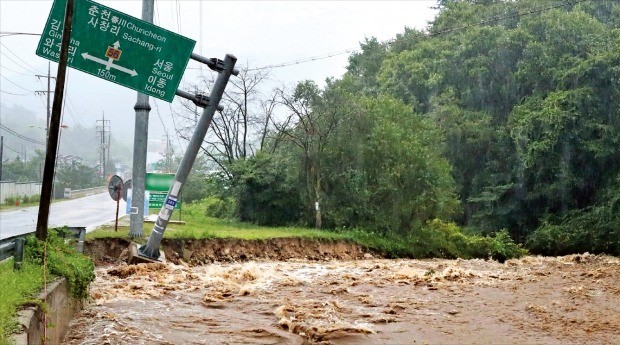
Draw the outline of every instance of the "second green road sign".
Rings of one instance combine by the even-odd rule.
[[[172,101],[195,45],[195,41],[126,14],[89,0],[75,0],[74,13],[68,60],[68,66],[169,102]],[[59,60],[64,16],[67,0],[55,0],[37,48],[37,55],[56,62]]]

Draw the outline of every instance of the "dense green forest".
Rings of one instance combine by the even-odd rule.
[[[206,155],[215,160],[223,172],[200,184],[213,196],[207,201],[209,214],[234,217],[261,224],[303,224],[332,229],[357,228],[378,233],[412,237],[427,231],[431,223],[456,224],[464,234],[483,236],[505,233],[534,253],[554,255],[577,252],[620,254],[620,164],[620,4],[616,1],[544,1],[443,0],[438,2],[439,13],[426,30],[407,29],[386,43],[368,37],[351,57],[344,77],[329,80],[323,89],[311,81],[301,82],[292,90],[276,90],[269,107],[263,101],[256,117],[263,120],[236,125],[242,136],[205,147]],[[247,100],[252,88],[263,76],[244,73],[232,89]],[[227,118],[249,119],[250,107],[232,99],[233,109]],[[250,155],[248,123],[263,127]],[[212,125],[216,134],[226,128],[226,113]],[[285,116],[276,121],[272,109],[278,107]]]

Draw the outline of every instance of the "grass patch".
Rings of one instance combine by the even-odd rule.
[[[42,284],[43,271],[42,266],[27,262],[23,264],[21,270],[17,271],[13,270],[13,258],[0,263],[0,280],[2,283],[0,290],[0,345],[8,344],[8,336],[19,329],[15,316],[21,305],[34,299],[41,290]]]
[[[39,202],[37,201],[35,202],[22,203],[18,206],[13,205],[15,204],[8,205],[4,204],[0,204],[0,211],[7,211],[14,210],[18,210],[25,207],[39,206]]]
[[[247,240],[294,237],[336,239],[351,238],[347,234],[334,232],[330,231],[296,227],[265,227],[241,222],[224,220],[202,216],[188,215],[184,214],[183,219],[186,223],[183,225],[169,223],[163,238],[190,239],[221,238],[235,238]],[[87,239],[98,238],[129,238],[129,226],[119,226],[116,233],[113,226],[106,225],[101,227],[94,231],[87,234]],[[149,236],[152,229],[152,223],[144,223],[144,238],[140,239],[135,239],[139,242],[145,242],[145,238]]]
[[[511,258],[523,256],[527,253],[524,249],[512,242],[506,233],[500,232],[493,236],[478,236],[464,234],[456,224],[434,220],[422,228],[405,235],[394,233],[376,233],[362,229],[344,229],[333,231],[296,227],[268,227],[235,221],[208,217],[193,205],[189,205],[188,210],[183,213],[184,225],[169,223],[163,238],[186,239],[230,238],[249,240],[298,237],[336,240],[341,239],[350,240],[392,258],[491,258],[501,261]],[[122,238],[129,239],[129,226],[119,226],[119,231],[115,232],[113,226],[106,226],[86,235],[88,239],[97,238]],[[140,244],[145,243],[153,227],[152,223],[144,223],[144,237],[132,240]]]
[[[44,244],[46,243],[46,251],[47,277],[48,283],[59,277],[65,277],[69,283],[72,295],[76,298],[83,299],[88,296],[88,286],[94,279],[94,265],[91,259],[77,252],[71,245],[67,244],[59,233],[64,231],[63,227],[58,229],[50,229],[46,242],[39,241],[32,235],[27,237],[24,247],[24,261],[22,267],[19,271],[13,271],[13,259],[0,263],[0,281],[2,285],[0,289],[0,345],[8,344],[8,338],[10,334],[17,330],[16,313],[23,304],[32,302],[42,290],[43,284],[43,268]]]

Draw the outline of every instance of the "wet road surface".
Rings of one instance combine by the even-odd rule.
[[[112,200],[107,192],[76,199],[51,203],[48,226],[52,227],[67,226],[79,226],[87,227],[87,230],[114,220],[116,213],[116,202]],[[26,207],[15,210],[0,212],[0,239],[26,233],[35,231],[38,215],[38,206]],[[119,217],[124,215],[125,207],[125,203],[121,198],[119,209]]]

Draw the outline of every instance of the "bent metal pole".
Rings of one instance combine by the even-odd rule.
[[[174,181],[168,193],[146,244],[142,246],[138,249],[138,255],[157,260],[159,257],[159,246],[162,238],[177,202],[180,191],[186,181],[214,115],[217,109],[231,74],[233,74],[236,58],[232,55],[226,55],[224,62],[224,69],[220,72],[209,97],[209,102],[202,114],[177,171],[175,175]]]

